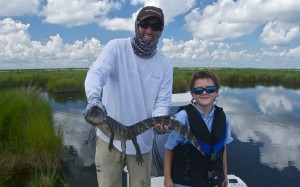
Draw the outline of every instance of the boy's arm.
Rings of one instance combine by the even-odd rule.
[[[168,149],[165,149],[164,156],[164,186],[167,187],[174,187],[174,186],[171,176],[172,159],[173,155],[173,151]]]
[[[224,180],[222,183],[222,187],[228,187],[228,183],[227,172],[227,150],[225,145],[222,161],[223,159],[223,170],[225,179]]]

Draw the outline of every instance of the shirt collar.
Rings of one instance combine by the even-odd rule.
[[[205,116],[204,112],[200,109],[193,103],[192,105],[194,106],[201,115],[201,116]],[[210,118],[214,115],[215,109],[215,104],[214,106],[213,104],[212,109],[208,117],[209,118]]]

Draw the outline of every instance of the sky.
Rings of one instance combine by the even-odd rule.
[[[81,68],[88,68],[97,58],[108,41],[117,38],[134,37],[134,24],[137,13],[143,6],[158,6],[164,11],[165,19],[165,27],[159,42],[158,47],[168,58],[174,67],[260,68],[275,69],[300,69],[300,4],[298,0],[112,0],[0,0],[0,70],[13,69]]]

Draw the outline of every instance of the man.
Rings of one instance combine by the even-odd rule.
[[[152,6],[148,6],[141,9],[137,16],[135,23],[135,36],[131,38],[116,39],[109,41],[96,61],[90,67],[85,82],[85,88],[88,104],[85,110],[85,118],[92,106],[97,106],[105,113],[121,123],[128,126],[153,116],[168,115],[171,102],[173,73],[173,68],[165,56],[159,51],[157,51],[157,44],[164,28],[164,18],[163,11],[159,8]],[[113,142],[114,148],[112,152],[108,152],[108,148],[109,137],[106,136],[97,128],[97,139],[95,161],[97,173],[98,183],[100,187],[117,187],[122,186],[122,172],[125,165],[120,161],[121,149],[121,142],[116,140]],[[125,161],[129,174],[130,187],[150,187],[151,157],[151,153],[154,135],[153,130],[149,130],[136,137],[142,153],[142,156],[145,162],[140,166],[136,161],[136,152],[133,144],[131,140],[126,142],[126,157]]]

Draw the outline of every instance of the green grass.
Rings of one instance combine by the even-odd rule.
[[[286,88],[300,88],[300,70],[280,69],[259,69],[247,68],[243,69],[239,68],[174,68],[173,94],[174,93],[184,92],[188,90],[188,84],[193,72],[201,70],[209,70],[216,73],[220,78],[222,86],[235,87],[254,87],[258,85],[269,86],[278,86],[280,85]],[[51,93],[64,93],[69,92],[80,93],[84,93],[84,81],[87,73],[87,69],[65,69],[61,70],[24,70],[0,72],[0,90],[3,89],[25,86],[29,86],[33,85],[43,89],[44,90]]]
[[[44,90],[50,92],[58,93],[69,92],[84,92],[84,82],[87,70],[17,70],[15,71],[10,71],[0,72],[0,89],[15,88],[22,86],[25,87],[31,86],[33,85],[43,89]]]
[[[46,187],[59,186],[63,184],[60,174],[60,170],[63,158],[62,157],[62,144],[63,140],[62,131],[62,125],[58,129],[54,129],[54,125],[51,107],[48,101],[42,97],[41,92],[37,89],[33,87],[23,88],[0,91],[0,150],[0,186],[40,186],[38,185],[33,185],[39,183]]]
[[[282,86],[286,88],[293,89],[300,89],[300,70],[268,69],[253,69],[249,68],[245,69],[225,68],[174,68],[174,77],[173,92],[177,93],[189,90],[188,89],[188,85],[193,73],[200,70],[208,70],[213,72],[218,75],[222,86],[226,86],[234,88],[253,87],[260,85],[265,86]]]

